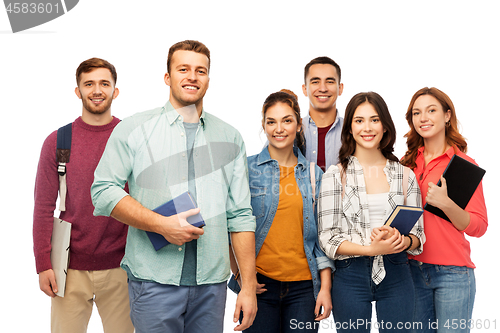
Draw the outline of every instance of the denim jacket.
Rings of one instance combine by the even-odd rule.
[[[253,213],[256,219],[255,243],[257,256],[271,227],[279,203],[279,191],[280,171],[278,161],[271,159],[267,146],[259,154],[248,157],[249,180]],[[298,149],[294,147],[294,152],[299,161],[295,167],[295,178],[303,198],[304,240],[304,248],[312,278],[315,297],[317,297],[320,287],[320,280],[319,271],[329,267],[334,271],[334,264],[324,253],[320,248],[318,242],[317,215],[315,207],[318,196],[323,172],[315,163],[315,199],[313,204],[310,170],[310,164]],[[229,289],[239,293],[239,286],[233,275],[229,283]]]

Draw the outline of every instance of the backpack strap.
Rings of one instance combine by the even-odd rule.
[[[409,178],[409,173],[410,169],[407,167],[402,167],[404,168],[403,173],[403,181],[402,185],[403,185],[404,205],[408,204],[407,203],[407,194]]]
[[[58,164],[57,169],[59,176],[59,211],[65,211],[65,203],[67,190],[66,181],[66,163],[68,163],[70,159],[70,154],[72,134],[72,123],[70,123],[58,129],[57,134],[57,160]]]

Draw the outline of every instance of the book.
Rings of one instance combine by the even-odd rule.
[[[486,171],[478,166],[456,155],[454,155],[443,173],[443,176],[446,180],[448,195],[457,205],[463,209],[465,209],[470,200],[480,183]],[[451,222],[444,212],[440,209],[436,207],[426,203],[424,209],[450,222]],[[441,181],[436,185],[441,186]]]
[[[55,217],[54,217],[52,237],[51,240],[51,255],[50,255],[52,267],[55,274],[56,283],[58,288],[57,296],[64,297],[66,282],[66,278],[69,262],[69,252],[71,229],[72,224]]]
[[[423,208],[411,206],[401,205],[396,206],[391,214],[386,221],[385,224],[386,225],[393,227],[399,230],[402,235],[408,235],[413,227],[416,223],[423,213]]]
[[[189,192],[184,192],[184,193],[160,206],[152,210],[160,215],[167,216],[171,216],[197,207],[195,202]],[[160,250],[162,248],[170,243],[163,236],[159,234],[154,232],[146,231],[147,234],[156,251]],[[202,227],[206,225],[200,213],[187,217],[187,222],[196,227]]]

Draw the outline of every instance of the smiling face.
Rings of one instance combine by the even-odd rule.
[[[195,104],[199,113],[201,115],[202,101],[209,85],[209,78],[208,74],[209,66],[209,60],[206,55],[192,51],[178,50],[173,53],[170,68],[170,73],[165,73],[165,82],[170,88],[170,101],[173,107],[177,109]]]
[[[336,69],[333,65],[327,64],[315,64],[310,67],[306,77],[306,81],[302,88],[303,88],[303,94],[309,98],[310,108],[321,112],[325,112],[333,110],[336,110],[336,99],[342,94],[343,88],[343,84],[339,82],[338,74]]]
[[[441,136],[444,138],[446,134],[446,123],[450,120],[451,114],[450,110],[444,110],[440,102],[436,98],[431,95],[422,95],[416,99],[412,111],[412,121],[417,133],[425,139],[429,139]]]
[[[115,85],[111,72],[106,68],[98,68],[86,73],[81,73],[80,80],[78,86],[75,90],[76,95],[82,100],[83,108],[83,113],[87,112],[94,115],[102,115],[110,112],[112,101],[117,97],[119,92]]]
[[[379,116],[373,105],[367,102],[364,102],[357,107],[354,114],[351,126],[351,133],[356,143],[356,151],[359,149],[378,149],[379,147],[385,131]]]
[[[268,108],[265,114],[263,125],[269,145],[269,150],[293,149],[294,141],[298,131],[300,131],[301,126],[296,119],[294,110],[287,104],[279,102]]]

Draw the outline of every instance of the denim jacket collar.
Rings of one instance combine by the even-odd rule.
[[[263,164],[271,162],[275,160],[270,157],[270,154],[268,148],[268,144],[261,152],[258,156],[257,163],[259,166]],[[309,163],[297,147],[293,146],[293,151],[295,155],[298,159],[297,166],[301,166],[301,170],[305,170],[307,165],[309,164]]]

